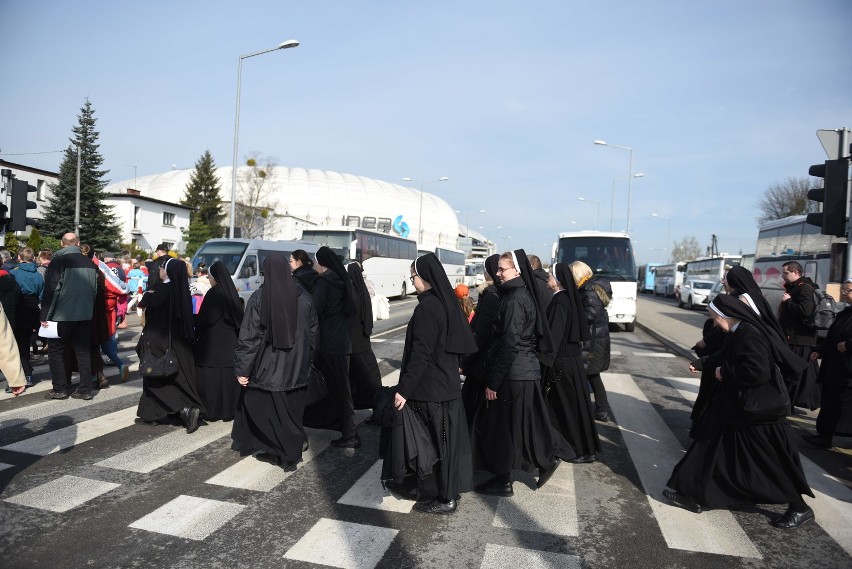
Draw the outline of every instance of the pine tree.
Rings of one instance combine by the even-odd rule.
[[[207,149],[195,165],[195,169],[186,188],[186,193],[180,204],[195,208],[190,214],[190,224],[184,235],[186,243],[186,253],[191,256],[208,239],[223,236],[223,223],[225,216],[220,195],[221,189],[220,180],[215,174],[216,167],[210,152]]]
[[[37,254],[41,250],[42,244],[42,237],[39,230],[34,227],[31,231],[26,243],[27,247],[30,247]]]
[[[80,195],[80,240],[90,244],[97,250],[111,249],[120,241],[120,231],[112,211],[112,206],[105,205],[103,189],[109,181],[104,178],[108,171],[99,169],[103,163],[103,158],[99,152],[98,134],[93,107],[87,98],[78,116],[78,124],[72,129],[73,134],[59,169],[58,183],[51,185],[52,194],[49,198],[42,225],[42,229],[46,236],[60,237],[64,233],[75,230],[74,226],[77,170],[77,147],[81,152]]]

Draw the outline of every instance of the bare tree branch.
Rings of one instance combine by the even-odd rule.
[[[797,178],[789,177],[786,181],[772,185],[764,193],[757,204],[761,214],[757,219],[760,224],[795,215],[799,215],[818,211],[816,203],[808,200],[807,195],[808,190],[818,186],[812,178]]]

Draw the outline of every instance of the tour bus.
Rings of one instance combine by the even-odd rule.
[[[784,291],[782,273],[782,265],[789,261],[797,261],[803,268],[804,274],[834,298],[839,299],[839,283],[844,280],[844,259],[846,251],[846,239],[820,234],[820,228],[806,223],[806,215],[797,215],[769,222],[760,227],[754,257],[753,276],[762,293],[772,307],[776,312]]]
[[[654,292],[655,296],[659,296],[674,297],[683,282],[686,266],[685,262],[671,263],[673,264],[660,265],[655,268],[655,275]]]
[[[720,281],[726,272],[734,266],[740,266],[742,258],[742,255],[721,255],[723,256],[695,260],[687,262],[686,271],[686,279],[693,279],[708,280],[715,282]]]
[[[410,267],[417,255],[416,241],[377,231],[350,227],[317,227],[303,230],[301,239],[331,248],[341,259],[344,265],[353,261],[359,262],[362,266],[365,276],[371,280],[378,294],[391,298],[395,297],[404,298],[408,293],[413,292],[413,287],[410,283]]]
[[[465,284],[471,288],[477,287],[485,282],[484,271],[484,261],[467,261],[465,267]]]
[[[635,326],[637,289],[635,264],[632,245],[629,236],[623,232],[580,231],[559,234],[558,242],[554,244],[553,261],[567,264],[577,260],[585,262],[592,270],[595,276],[608,280],[612,286],[613,297],[607,308],[610,323],[623,324],[626,331],[632,332]]]
[[[239,295],[243,303],[259,288],[263,281],[262,269],[263,263],[267,256],[272,253],[280,253],[288,263],[292,251],[299,249],[305,250],[309,255],[313,256],[319,247],[315,243],[300,241],[275,241],[252,239],[230,239],[220,238],[207,240],[199,249],[191,261],[194,274],[201,262],[208,268],[216,261],[222,262],[232,276]]]
[[[452,287],[465,283],[466,265],[466,257],[464,251],[436,247],[434,252],[443,266]]]
[[[656,267],[662,264],[660,263],[647,263],[647,264],[640,266],[638,270],[638,292],[643,293],[654,293],[654,286],[656,275]]]

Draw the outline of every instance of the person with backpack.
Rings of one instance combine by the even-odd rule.
[[[817,342],[816,330],[811,322],[815,310],[814,293],[815,286],[812,280],[804,275],[802,265],[795,261],[788,261],[782,265],[782,275],[785,290],[779,307],[778,320],[785,335],[788,344],[793,352],[808,362]],[[820,406],[820,394],[816,381],[818,370],[816,362],[811,362],[800,375],[787,375],[784,379],[789,389],[791,405],[813,410]]]

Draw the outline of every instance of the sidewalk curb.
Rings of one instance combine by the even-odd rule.
[[[646,333],[647,333],[663,344],[669,349],[679,355],[685,358],[691,362],[697,358],[696,354],[687,347],[677,342],[644,324],[643,324],[636,319],[636,326]]]

